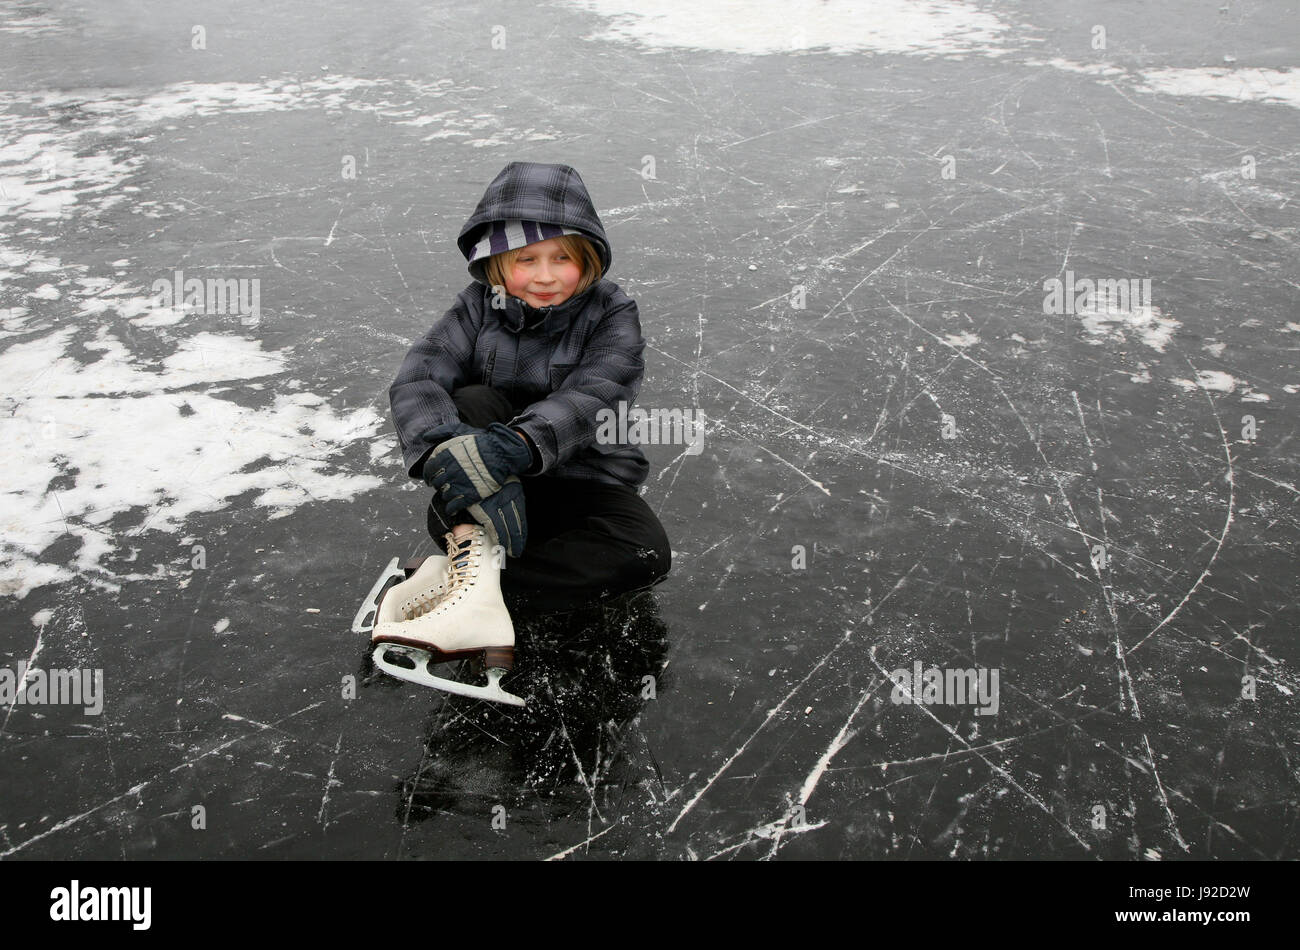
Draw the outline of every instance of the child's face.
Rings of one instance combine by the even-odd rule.
[[[581,267],[578,261],[566,254],[558,237],[527,245],[522,249],[513,263],[507,276],[507,292],[535,307],[553,306],[562,302],[572,295],[581,277]]]

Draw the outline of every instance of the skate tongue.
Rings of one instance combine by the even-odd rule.
[[[473,550],[473,539],[465,539],[450,557],[452,562],[459,567],[466,567],[470,563]]]
[[[480,537],[477,532],[459,540],[448,534],[449,568],[447,590],[448,594],[457,589],[468,585],[477,563],[474,553],[476,543]]]

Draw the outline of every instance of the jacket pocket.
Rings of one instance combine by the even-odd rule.
[[[552,392],[558,390],[562,385],[564,381],[576,365],[575,363],[566,363],[564,364],[554,364],[550,366],[549,373],[549,387]]]

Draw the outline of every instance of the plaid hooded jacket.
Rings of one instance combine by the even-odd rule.
[[[601,279],[559,304],[538,308],[504,293],[504,307],[492,308],[493,294],[478,259],[468,267],[475,281],[459,293],[454,304],[408,352],[388,393],[407,473],[420,478],[420,462],[430,448],[455,434],[458,415],[449,393],[464,385],[482,383],[506,392],[518,414],[507,424],[526,433],[541,456],[527,474],[590,479],[635,487],[646,481],[649,465],[640,448],[629,444],[597,444],[598,411],[607,408],[617,416],[620,401],[632,406],[644,377],[643,340],[636,303],[604,275],[612,262],[612,249],[579,173],[567,165],[511,162],[496,176],[459,234],[457,244],[466,258],[491,223],[515,218],[575,228],[594,243],[601,260]]]

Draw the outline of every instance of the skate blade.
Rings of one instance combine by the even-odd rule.
[[[525,700],[502,689],[498,683],[505,671],[493,667],[486,670],[488,684],[484,687],[436,676],[428,672],[427,666],[431,655],[426,651],[404,645],[379,642],[374,648],[372,658],[376,667],[398,679],[458,695],[520,707],[526,706]],[[389,659],[389,652],[414,664],[412,668],[401,666]]]
[[[352,633],[370,633],[374,628],[378,610],[378,601],[385,588],[395,581],[400,582],[406,579],[406,574],[399,565],[399,559],[394,557],[375,582],[358,611],[352,623]]]

